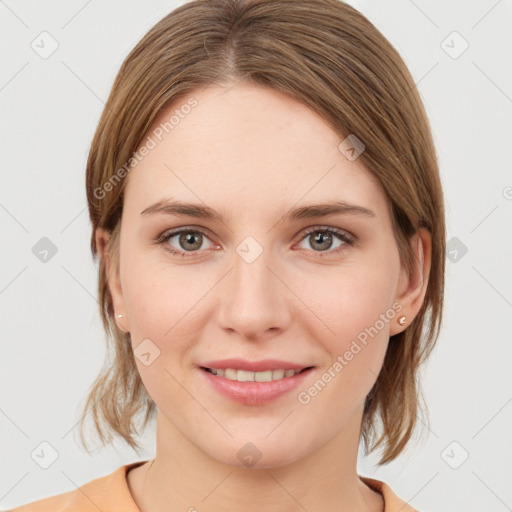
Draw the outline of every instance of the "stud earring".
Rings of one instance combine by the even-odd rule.
[[[116,316],[117,318],[121,318],[124,316],[121,314],[117,314]]]
[[[405,326],[406,320],[406,316],[402,316],[398,319],[398,323],[403,326],[404,324]]]

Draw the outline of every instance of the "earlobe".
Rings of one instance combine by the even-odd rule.
[[[128,320],[125,313],[124,301],[119,273],[119,254],[116,258],[111,254],[110,239],[112,235],[102,228],[97,228],[96,233],[96,243],[98,254],[105,269],[105,276],[107,279],[113,307],[114,311],[114,319],[119,329],[125,333],[129,333]],[[112,250],[120,250],[115,248]]]
[[[427,288],[430,269],[431,255],[431,233],[425,228],[421,228],[411,239],[411,244],[414,250],[414,266],[412,271],[409,275],[404,268],[402,269],[397,292],[396,300],[401,303],[402,309],[396,323],[392,325],[390,335],[396,334],[404,330],[410,324],[417,314],[423,303]],[[405,315],[406,320],[402,320]]]

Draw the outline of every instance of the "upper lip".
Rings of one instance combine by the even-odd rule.
[[[293,362],[275,359],[269,359],[258,361],[250,361],[238,358],[226,359],[206,362],[199,365],[202,367],[218,369],[237,369],[256,372],[280,369],[289,370],[287,369],[300,370],[310,367],[311,365],[298,364]]]

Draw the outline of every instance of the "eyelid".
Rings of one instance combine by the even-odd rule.
[[[163,232],[154,242],[156,245],[164,245],[172,238],[183,233],[199,233],[209,240],[214,246],[218,246],[220,244],[216,244],[210,239],[212,238],[208,231],[203,228],[188,226],[182,226],[182,227],[170,229]],[[165,250],[175,256],[181,256],[182,258],[193,257],[194,254],[199,254],[206,250],[198,251],[184,251],[170,247],[165,247]]]
[[[340,236],[344,236],[348,239],[355,243],[357,239],[353,234],[346,230],[332,226],[326,225],[315,225],[302,229],[297,236],[299,241],[303,240],[307,236],[315,232],[328,232]]]
[[[155,241],[157,243],[162,243],[175,236],[184,232],[196,232],[200,233],[209,239],[211,236],[208,231],[203,228],[192,226],[181,226],[183,227],[169,229],[165,231],[160,235],[159,235]]]

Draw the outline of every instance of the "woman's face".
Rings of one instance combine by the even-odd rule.
[[[349,442],[357,447],[364,400],[379,374],[390,335],[400,331],[397,320],[408,284],[400,268],[388,207],[380,185],[352,154],[338,149],[342,140],[313,110],[273,90],[245,84],[225,88],[209,87],[179,101],[160,115],[144,140],[145,155],[128,176],[121,227],[119,280],[111,275],[110,284],[116,312],[124,314],[118,325],[130,332],[138,369],[145,387],[158,408],[158,436],[169,441],[180,439],[222,463],[268,467],[288,464],[326,447]],[[239,370],[243,362],[219,362],[233,357],[249,363],[271,361],[256,374],[226,371],[224,378],[200,368],[216,365]],[[362,208],[313,216],[305,207],[342,202]],[[261,382],[279,376],[288,366],[312,370],[271,382]],[[188,215],[173,206],[179,203],[195,204]],[[252,384],[225,378],[256,379]],[[205,211],[216,215],[207,217],[198,213]]]

